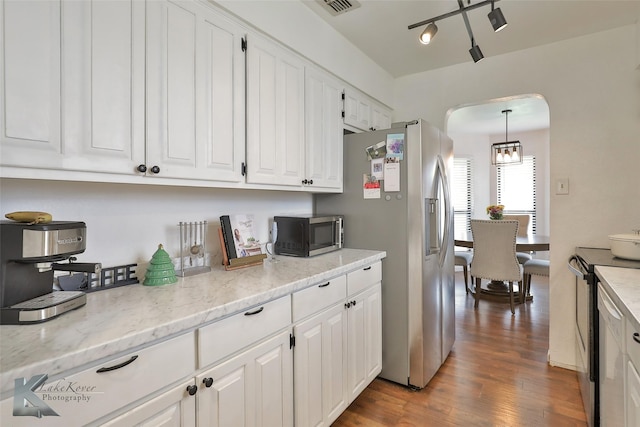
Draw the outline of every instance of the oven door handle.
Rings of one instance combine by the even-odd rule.
[[[567,264],[570,271],[576,276],[581,279],[586,280],[586,275],[588,274],[584,269],[582,264],[580,260],[576,255],[572,255],[569,259]]]

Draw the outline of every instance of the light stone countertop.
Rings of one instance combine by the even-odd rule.
[[[87,294],[87,302],[85,306],[44,323],[29,325],[0,325],[0,387],[4,399],[14,387],[14,379],[22,377],[28,379],[37,374],[47,373],[50,377],[166,338],[232,314],[371,264],[386,257],[386,252],[355,249],[343,249],[338,251],[309,258],[279,256],[277,264],[265,259],[262,266],[255,266],[227,272],[221,266],[214,266],[211,272],[179,279],[177,283],[158,287],[142,286],[143,277],[139,277],[140,283]]]
[[[623,311],[625,316],[634,325],[636,329],[640,329],[640,269],[619,268],[615,267],[596,266],[595,269],[596,274],[600,279],[616,305]]]

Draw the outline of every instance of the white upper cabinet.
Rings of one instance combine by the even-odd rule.
[[[343,86],[336,80],[327,74],[309,66],[306,70],[305,105],[306,163],[303,183],[313,189],[320,187],[342,189],[343,177],[343,152],[342,143],[343,139],[342,100]]]
[[[144,157],[144,4],[137,2],[74,1],[44,2],[4,1],[2,5],[3,38],[2,70],[3,80],[1,100],[2,107],[2,165],[38,168],[51,168],[97,172],[132,173],[134,164]]]
[[[344,123],[363,130],[369,130],[371,126],[370,122],[371,108],[371,101],[366,97],[354,91],[345,88],[345,95],[344,104],[345,112]]]
[[[391,124],[391,111],[387,108],[372,99],[366,95],[352,88],[345,89],[344,112],[345,113],[344,120],[345,124],[361,130],[376,130],[389,128]]]
[[[2,72],[4,76],[2,91],[2,165],[118,173],[132,173],[136,162],[144,158],[144,7],[138,2],[71,1],[55,2],[29,2],[5,1],[1,12],[4,28]]]
[[[62,1],[62,131],[64,160],[62,167],[66,169],[125,174],[133,174],[138,163],[144,161],[144,4],[137,2],[118,2],[94,0],[90,1]]]
[[[0,57],[0,101],[1,151],[0,162],[4,164],[43,167],[54,161],[62,162],[62,151],[60,135],[60,4],[55,2],[38,2],[4,1],[0,10],[0,20],[2,27],[0,34],[0,43],[2,50]]]
[[[244,29],[206,7],[191,1],[152,1],[147,3],[147,142],[146,165],[147,173],[170,178],[184,178],[240,182],[242,178],[242,162],[244,155],[244,79],[245,56],[242,47]]]
[[[304,178],[304,64],[302,60],[284,48],[256,34],[252,34],[248,36],[247,67],[247,183],[274,184],[286,186],[301,186]]]

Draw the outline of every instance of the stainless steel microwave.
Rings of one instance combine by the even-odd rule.
[[[344,236],[343,223],[343,217],[338,215],[324,215],[322,216],[275,216],[274,221],[277,225],[277,236],[275,246],[275,253],[279,255],[283,255],[303,257],[309,257],[337,250],[342,248]]]

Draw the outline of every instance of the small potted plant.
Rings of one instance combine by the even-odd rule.
[[[491,220],[501,220],[503,219],[503,215],[504,205],[491,205],[486,208],[487,215],[488,213]]]

